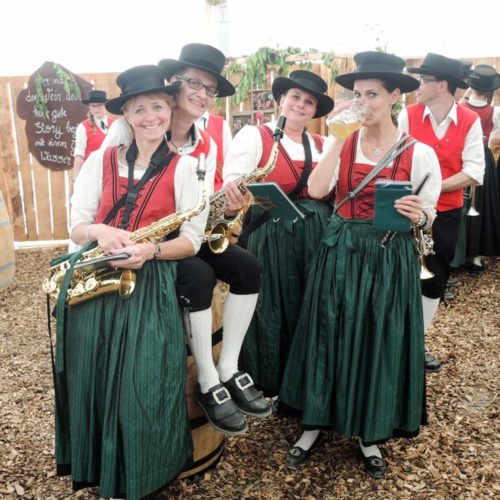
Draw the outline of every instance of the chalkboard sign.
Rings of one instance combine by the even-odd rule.
[[[34,156],[41,165],[55,171],[67,170],[72,168],[75,131],[78,124],[86,118],[88,107],[81,103],[82,96],[87,96],[92,87],[90,83],[72,73],[62,66],[52,62],[46,62],[29,78],[28,87],[19,93],[16,106],[19,117],[26,121],[25,129],[30,153]]]

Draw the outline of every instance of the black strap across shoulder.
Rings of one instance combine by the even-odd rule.
[[[125,204],[125,208],[119,226],[120,228],[125,229],[129,224],[131,214],[136,205],[136,201],[138,194],[144,185],[153,177],[157,175],[164,170],[168,166],[175,154],[169,150],[166,140],[164,139],[153,155],[149,164],[145,172],[137,184],[134,185],[134,167],[138,152],[137,146],[135,140],[132,143],[126,153],[126,160],[128,164],[128,182],[127,193],[124,197],[124,201],[121,205]],[[120,199],[117,203],[121,203]]]
[[[299,180],[297,185],[294,189],[288,196],[291,200],[295,200],[302,191],[306,185],[312,170],[312,154],[311,147],[309,139],[305,130],[304,130],[302,134],[302,143],[304,148],[305,158],[303,169]]]

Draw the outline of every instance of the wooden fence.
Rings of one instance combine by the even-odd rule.
[[[13,226],[15,240],[19,242],[49,240],[63,240],[68,238],[69,201],[72,184],[72,170],[62,171],[54,171],[40,165],[29,152],[25,129],[25,122],[16,115],[16,102],[18,94],[26,87],[29,77],[0,77],[0,185]],[[95,88],[107,91],[108,96],[114,96],[118,93],[115,83],[116,73],[80,74],[81,77],[93,84]],[[332,84],[332,69],[317,62],[312,65],[312,70],[320,74],[329,84],[329,94],[335,97],[343,97],[342,89]],[[351,56],[338,56],[334,62],[334,71],[339,75],[353,70],[354,64]],[[500,71],[500,58],[488,57],[471,59],[472,64],[483,63],[493,65]],[[324,119],[314,121],[310,128],[312,132],[326,133]],[[408,60],[408,66],[419,66],[423,58],[413,58]],[[252,110],[251,98],[244,102],[242,110]],[[217,111],[224,115],[228,111],[224,107]],[[228,109],[229,113],[242,109]],[[411,97],[407,102],[413,102]]]

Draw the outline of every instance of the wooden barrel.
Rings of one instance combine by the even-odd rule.
[[[14,240],[12,228],[2,193],[0,191],[0,289],[5,288],[12,282],[15,270],[15,263]]]
[[[195,392],[197,381],[197,373],[194,360],[188,345],[187,348],[188,355],[187,360],[187,368],[188,374],[186,391],[188,411],[188,415],[190,420],[194,450],[193,455],[193,462],[179,476],[179,478],[186,478],[201,473],[212,466],[218,461],[222,454],[224,447],[225,436],[211,426],[203,412],[195,401]],[[215,364],[217,362],[221,347],[222,335],[222,311],[226,285],[220,283],[215,287],[212,305],[213,317],[212,350]]]

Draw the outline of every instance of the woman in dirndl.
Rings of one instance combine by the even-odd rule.
[[[395,126],[392,111],[402,93],[414,91],[419,85],[417,80],[403,73],[404,60],[394,55],[376,52],[363,52],[354,56],[356,71],[336,77],[337,84],[354,91],[354,100],[367,108],[361,128],[345,139],[333,138],[309,181],[309,194],[320,199],[336,185],[336,209],[322,239],[308,279],[308,284],[285,372],[280,397],[284,403],[302,412],[303,434],[288,452],[287,464],[293,467],[305,463],[322,429],[331,428],[341,435],[358,438],[367,472],[377,478],[384,476],[386,466],[382,453],[377,445],[397,435],[416,435],[425,418],[424,338],[418,257],[411,232],[397,233],[383,248],[381,244],[386,232],[373,227],[374,209],[374,183],[377,179],[410,180],[414,187],[421,184],[426,175],[430,176],[418,195],[406,195],[395,202],[395,209],[415,226],[426,228],[431,227],[441,183],[438,161],[432,149],[406,136]],[[382,159],[397,144],[408,148],[399,154],[393,153],[392,160],[353,198],[349,196]],[[348,105],[337,103],[339,111]]]
[[[76,179],[71,210],[71,239],[80,246],[96,241],[105,255],[128,254],[126,260],[111,260],[109,265],[125,269],[134,269],[136,276],[135,290],[127,301],[115,293],[104,294],[74,305],[58,304],[58,332],[56,358],[56,454],[59,474],[71,474],[74,489],[97,485],[103,497],[142,498],[170,483],[192,458],[192,443],[185,398],[186,358],[183,323],[177,298],[176,281],[180,279],[175,260],[191,258],[199,249],[207,220],[208,208],[181,225],[177,233],[168,234],[166,241],[135,243],[130,234],[178,211],[187,212],[197,205],[199,193],[196,171],[198,160],[189,156],[180,156],[169,150],[165,137],[170,125],[172,96],[178,89],[177,85],[165,86],[163,73],[156,65],[133,67],[116,78],[122,95],[106,102],[106,110],[124,116],[133,131],[133,142],[128,146],[115,146],[93,153]],[[196,286],[211,297],[213,282],[200,277]]]
[[[266,182],[276,182],[305,215],[305,219],[297,222],[267,219],[256,206],[251,207],[247,215],[240,240],[247,237],[247,247],[258,259],[262,267],[261,289],[255,314],[246,335],[241,354],[241,367],[252,376],[256,385],[268,396],[278,395],[285,364],[301,304],[310,263],[331,211],[331,206],[325,202],[311,199],[307,191],[307,179],[318,161],[323,145],[324,137],[307,132],[306,127],[311,120],[328,114],[334,106],[333,100],[326,94],[327,84],[321,77],[309,71],[298,70],[290,73],[289,77],[277,77],[272,84],[272,93],[280,108],[280,112],[286,119],[284,135],[280,143],[276,167],[265,179]],[[233,139],[225,161],[223,175],[225,184],[264,166],[269,158],[273,144],[273,132],[277,123],[273,121],[261,126],[245,126]]]
[[[496,142],[500,146],[500,106],[495,106],[491,104],[496,89],[500,88],[500,76],[493,66],[482,64],[474,67],[470,75],[469,82],[470,87],[460,104],[475,112],[479,115],[483,132],[483,137],[485,157],[485,173],[483,185],[471,187],[475,191],[474,196],[470,195],[464,206],[464,218],[463,229],[454,260],[456,266],[465,264],[465,268],[473,275],[481,274],[486,268],[479,256],[487,256],[491,257],[500,256],[500,181],[496,167],[492,150]],[[472,206],[479,214],[475,216],[468,215]]]

